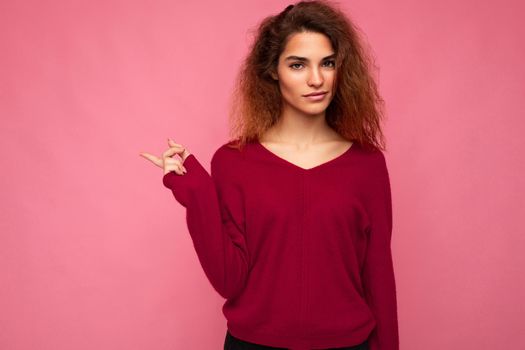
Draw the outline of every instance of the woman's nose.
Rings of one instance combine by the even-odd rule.
[[[310,75],[308,80],[308,84],[311,86],[318,86],[322,85],[324,81],[321,71],[317,69],[313,69]]]

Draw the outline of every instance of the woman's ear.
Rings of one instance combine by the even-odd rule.
[[[278,75],[274,72],[276,71],[271,71],[270,73],[271,77],[275,80],[279,80],[278,77]]]

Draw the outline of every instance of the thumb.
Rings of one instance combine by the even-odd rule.
[[[166,139],[168,140],[168,144],[171,146],[177,146],[182,147],[182,145],[174,142],[171,138]]]
[[[168,138],[168,143],[170,147],[177,147],[184,150],[181,152],[179,152],[179,154],[183,161],[184,162],[187,157],[191,154],[188,150],[187,148],[180,144],[176,143],[170,138]]]

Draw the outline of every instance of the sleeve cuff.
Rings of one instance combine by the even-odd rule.
[[[195,191],[206,186],[207,181],[211,181],[211,178],[206,169],[202,166],[194,155],[190,154],[185,160],[183,164],[187,170],[187,174],[180,175],[173,171],[171,171],[165,174],[162,179],[163,184],[166,188],[171,189],[173,194],[177,201],[185,207],[187,207],[190,194]]]
[[[195,169],[198,162],[194,155],[190,154],[185,160],[183,164],[186,169],[188,170],[186,174],[182,175],[177,174],[175,171],[171,171],[163,175],[162,181],[164,186],[170,189],[174,189],[179,182],[187,182],[187,177],[194,177],[195,173]]]

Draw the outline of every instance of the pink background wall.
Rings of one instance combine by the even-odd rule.
[[[227,137],[226,108],[233,78],[249,42],[248,30],[266,15],[279,12],[289,3],[284,1],[188,1],[4,1],[0,2],[0,147],[1,153],[0,268],[0,349],[78,349],[222,349],[226,324],[220,309],[224,300],[213,291],[200,267],[184,222],[185,212],[161,182],[162,172],[137,154],[142,151],[162,153],[168,136],[188,147],[208,169],[212,153]],[[344,1],[344,7],[363,29],[380,65],[380,86],[387,105],[387,159],[392,183],[394,216],[393,249],[398,287],[400,334],[402,350],[525,348],[523,307],[525,251],[523,221],[525,216],[524,141],[525,31],[520,22],[525,7],[517,1],[400,1]]]

